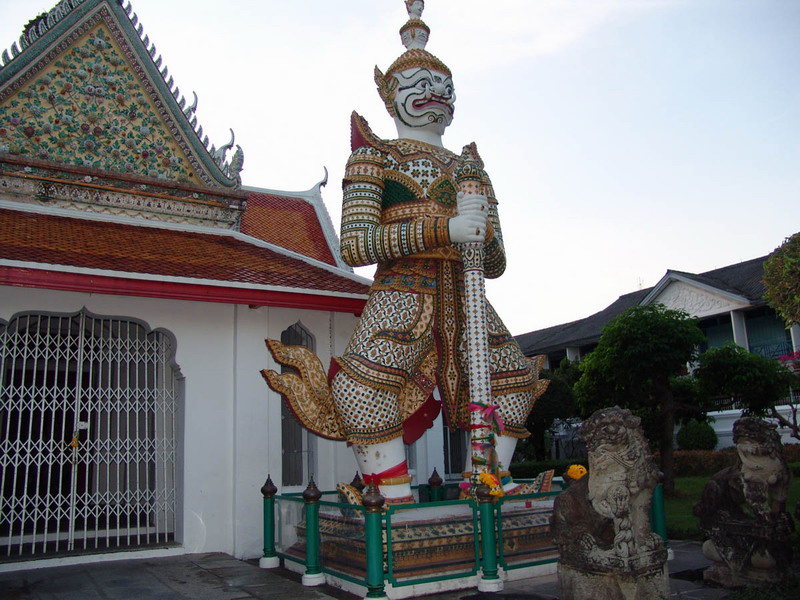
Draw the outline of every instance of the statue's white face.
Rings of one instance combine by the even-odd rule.
[[[398,119],[407,126],[415,128],[427,128],[441,135],[452,121],[454,113],[455,94],[452,79],[443,73],[425,68],[415,68],[405,70],[394,75],[399,84],[394,101],[395,110]]]
[[[408,28],[402,31],[401,38],[403,45],[408,49],[424,49],[428,41],[428,33],[425,29],[421,28]]]

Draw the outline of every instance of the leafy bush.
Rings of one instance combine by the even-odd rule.
[[[708,422],[692,419],[682,426],[676,436],[676,440],[678,445],[681,450],[715,450],[718,440],[718,438],[713,428]]]
[[[698,358],[697,367],[694,371],[699,397],[709,400],[727,398],[718,408],[739,406],[746,409],[753,416],[768,416],[773,406],[781,404],[797,380],[796,376],[778,361],[753,353],[731,342],[725,345],[711,348]]]

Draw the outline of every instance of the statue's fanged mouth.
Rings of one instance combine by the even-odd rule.
[[[430,99],[423,99],[415,100],[411,103],[413,107],[418,110],[423,110],[432,107],[438,107],[446,110],[451,116],[454,111],[452,106],[441,97],[435,96]]]

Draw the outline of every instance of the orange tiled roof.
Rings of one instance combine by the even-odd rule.
[[[327,241],[314,207],[303,199],[263,193],[251,193],[247,200],[247,207],[241,218],[240,228],[241,232],[298,253],[335,266],[336,262]]]
[[[316,290],[345,293],[366,294],[368,286],[357,281],[271,250],[253,245],[233,236],[173,230],[0,209],[0,258],[48,264],[175,277],[185,277],[230,282],[296,288],[300,291]]]

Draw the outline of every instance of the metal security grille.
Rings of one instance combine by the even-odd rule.
[[[174,345],[172,338],[162,331],[150,331],[137,321],[93,316],[84,310],[74,315],[23,314],[0,326],[0,455],[2,498],[0,508],[0,558],[137,547],[174,540],[176,505],[175,467],[176,389],[178,368],[173,365]]]

